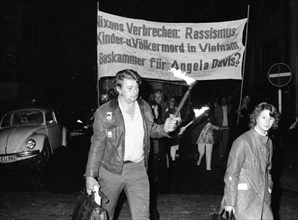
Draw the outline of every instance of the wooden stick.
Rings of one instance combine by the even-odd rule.
[[[184,95],[178,106],[176,111],[174,115],[174,117],[177,117],[179,113],[183,107],[192,89],[195,84],[196,83],[192,83],[189,87],[187,91]]]

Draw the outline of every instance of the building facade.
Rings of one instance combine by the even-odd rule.
[[[298,67],[298,34],[297,30],[298,26],[298,2],[295,0],[262,0],[258,1],[252,1],[249,19],[249,32],[247,51],[247,66],[244,80],[248,81],[246,91],[251,91],[260,101],[265,100],[269,100],[278,106],[278,88],[272,85],[268,79],[268,71],[273,64],[280,63],[285,63],[292,69],[292,79],[289,84],[281,88],[282,92],[282,113],[293,115],[298,113],[298,91],[297,87],[298,79],[297,75]]]

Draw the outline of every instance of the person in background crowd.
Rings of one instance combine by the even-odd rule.
[[[193,148],[191,144],[191,137],[190,139],[191,133],[191,129],[186,129],[185,131],[181,132],[181,134],[179,136],[179,153],[180,157],[192,157],[193,155]],[[181,112],[181,122],[180,126],[182,127],[187,125],[188,123],[194,119],[195,115],[192,104],[189,100],[182,108],[180,114]]]
[[[100,94],[100,105],[101,105],[109,101],[110,99],[108,95],[107,91],[101,91]]]
[[[229,138],[229,115],[231,107],[228,105],[226,97],[222,97],[221,100],[221,104],[216,108],[215,109],[215,117],[219,126],[226,128],[219,131],[219,135],[221,138],[218,144],[218,153],[220,158],[225,158],[227,153],[227,146]]]
[[[169,138],[165,137],[163,138],[159,138],[158,141],[158,146],[159,150],[158,154],[159,162],[159,170],[158,187],[158,191],[162,193],[164,193],[168,191],[169,187],[169,174],[168,170],[169,166],[168,149],[168,139]],[[167,116],[166,111],[165,111],[168,107],[168,103],[164,101],[164,95],[162,91],[157,89],[154,93],[154,99],[155,103],[159,105],[161,108],[161,112],[160,110],[161,116],[161,121],[162,123],[166,120]]]
[[[149,159],[148,164],[148,174],[150,185],[150,219],[153,220],[159,220],[159,213],[157,209],[158,184],[161,169],[160,168],[159,147],[159,139],[161,138],[151,138],[151,147]],[[152,111],[154,118],[154,122],[157,124],[163,124],[163,122],[161,118],[161,114],[162,110],[160,105],[155,101],[154,97],[154,93],[152,93],[149,98],[149,103],[152,109]]]
[[[215,96],[217,97],[214,97],[213,104],[214,108],[217,108],[219,104],[219,97]]]
[[[117,95],[114,89],[112,88],[107,91],[104,91],[104,90],[100,92],[100,102],[99,104],[101,105],[109,101],[117,96]]]
[[[174,130],[178,119],[172,117],[167,119],[165,123],[161,125],[155,124],[151,109],[148,103],[138,97],[141,83],[141,78],[137,72],[128,68],[117,73],[114,81],[115,88],[118,93],[118,97],[100,106],[96,111],[93,126],[93,134],[91,138],[91,144],[85,173],[86,181],[86,190],[89,195],[97,185],[108,198],[110,202],[101,204],[108,211],[109,219],[113,219],[115,209],[120,193],[124,190],[126,194],[130,208],[131,215],[133,220],[149,219],[149,184],[147,172],[148,158],[150,151],[150,137],[158,137],[167,136],[167,133]]]
[[[156,103],[160,105],[162,110],[161,113],[162,113],[161,117],[163,121],[165,121],[167,117],[165,110],[168,108],[168,104],[165,100],[164,102],[164,95],[162,91],[160,90],[156,90],[154,93],[154,99]]]
[[[270,171],[272,167],[272,158],[273,148],[271,139],[268,137],[268,133],[271,128],[276,128],[279,120],[279,114],[273,105],[265,102],[263,102],[256,106],[250,117],[252,128],[237,138],[233,143],[228,159],[227,167],[224,178],[225,185],[224,190],[224,194],[221,205],[221,209],[225,209],[229,213],[233,212],[236,219],[247,220],[256,219],[273,220],[273,214],[270,206],[271,202],[271,195],[273,183]]]
[[[168,140],[169,145],[170,149],[170,155],[173,166],[174,164],[175,166],[176,154],[179,148],[179,140],[178,142],[177,138],[172,138]],[[177,102],[175,97],[170,97],[168,105],[168,109],[167,107],[165,111],[166,113],[166,118],[170,117],[175,114],[178,108],[177,107]],[[181,118],[181,116],[180,111],[177,116],[177,117]]]
[[[192,136],[191,138],[196,141],[195,142],[198,148],[199,156],[199,158],[197,162],[197,166],[201,165],[202,158],[204,157],[206,151],[206,169],[207,171],[211,171],[211,165],[212,155],[214,140],[213,130],[218,130],[221,128],[215,125],[217,124],[217,123],[212,110],[207,110],[204,114],[202,120],[196,120],[193,125],[194,129],[192,131]]]

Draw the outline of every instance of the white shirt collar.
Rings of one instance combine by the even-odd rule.
[[[267,134],[268,132],[263,133],[259,131],[256,127],[254,127],[255,131],[261,135],[263,136],[267,136]]]

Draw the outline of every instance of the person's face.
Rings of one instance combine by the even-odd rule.
[[[175,105],[175,99],[170,99],[169,102],[170,107],[174,107]]]
[[[119,94],[119,96],[124,102],[129,103],[127,104],[133,103],[137,100],[139,92],[139,86],[136,81],[137,80],[128,79],[124,78],[122,83],[122,87],[117,86],[117,90]]]
[[[245,96],[243,102],[247,104],[250,102],[250,96]]]
[[[101,98],[101,102],[103,103],[107,102],[109,98],[108,95],[109,94],[102,94],[100,98]]]
[[[262,111],[259,115],[256,120],[256,125],[257,129],[264,133],[268,131],[272,126],[275,120],[274,118],[269,115],[270,111],[266,109]]]
[[[154,96],[155,100],[159,105],[161,103],[162,99],[162,94],[160,93],[155,93]]]
[[[221,99],[222,105],[226,105],[227,103],[227,99],[224,97]]]

